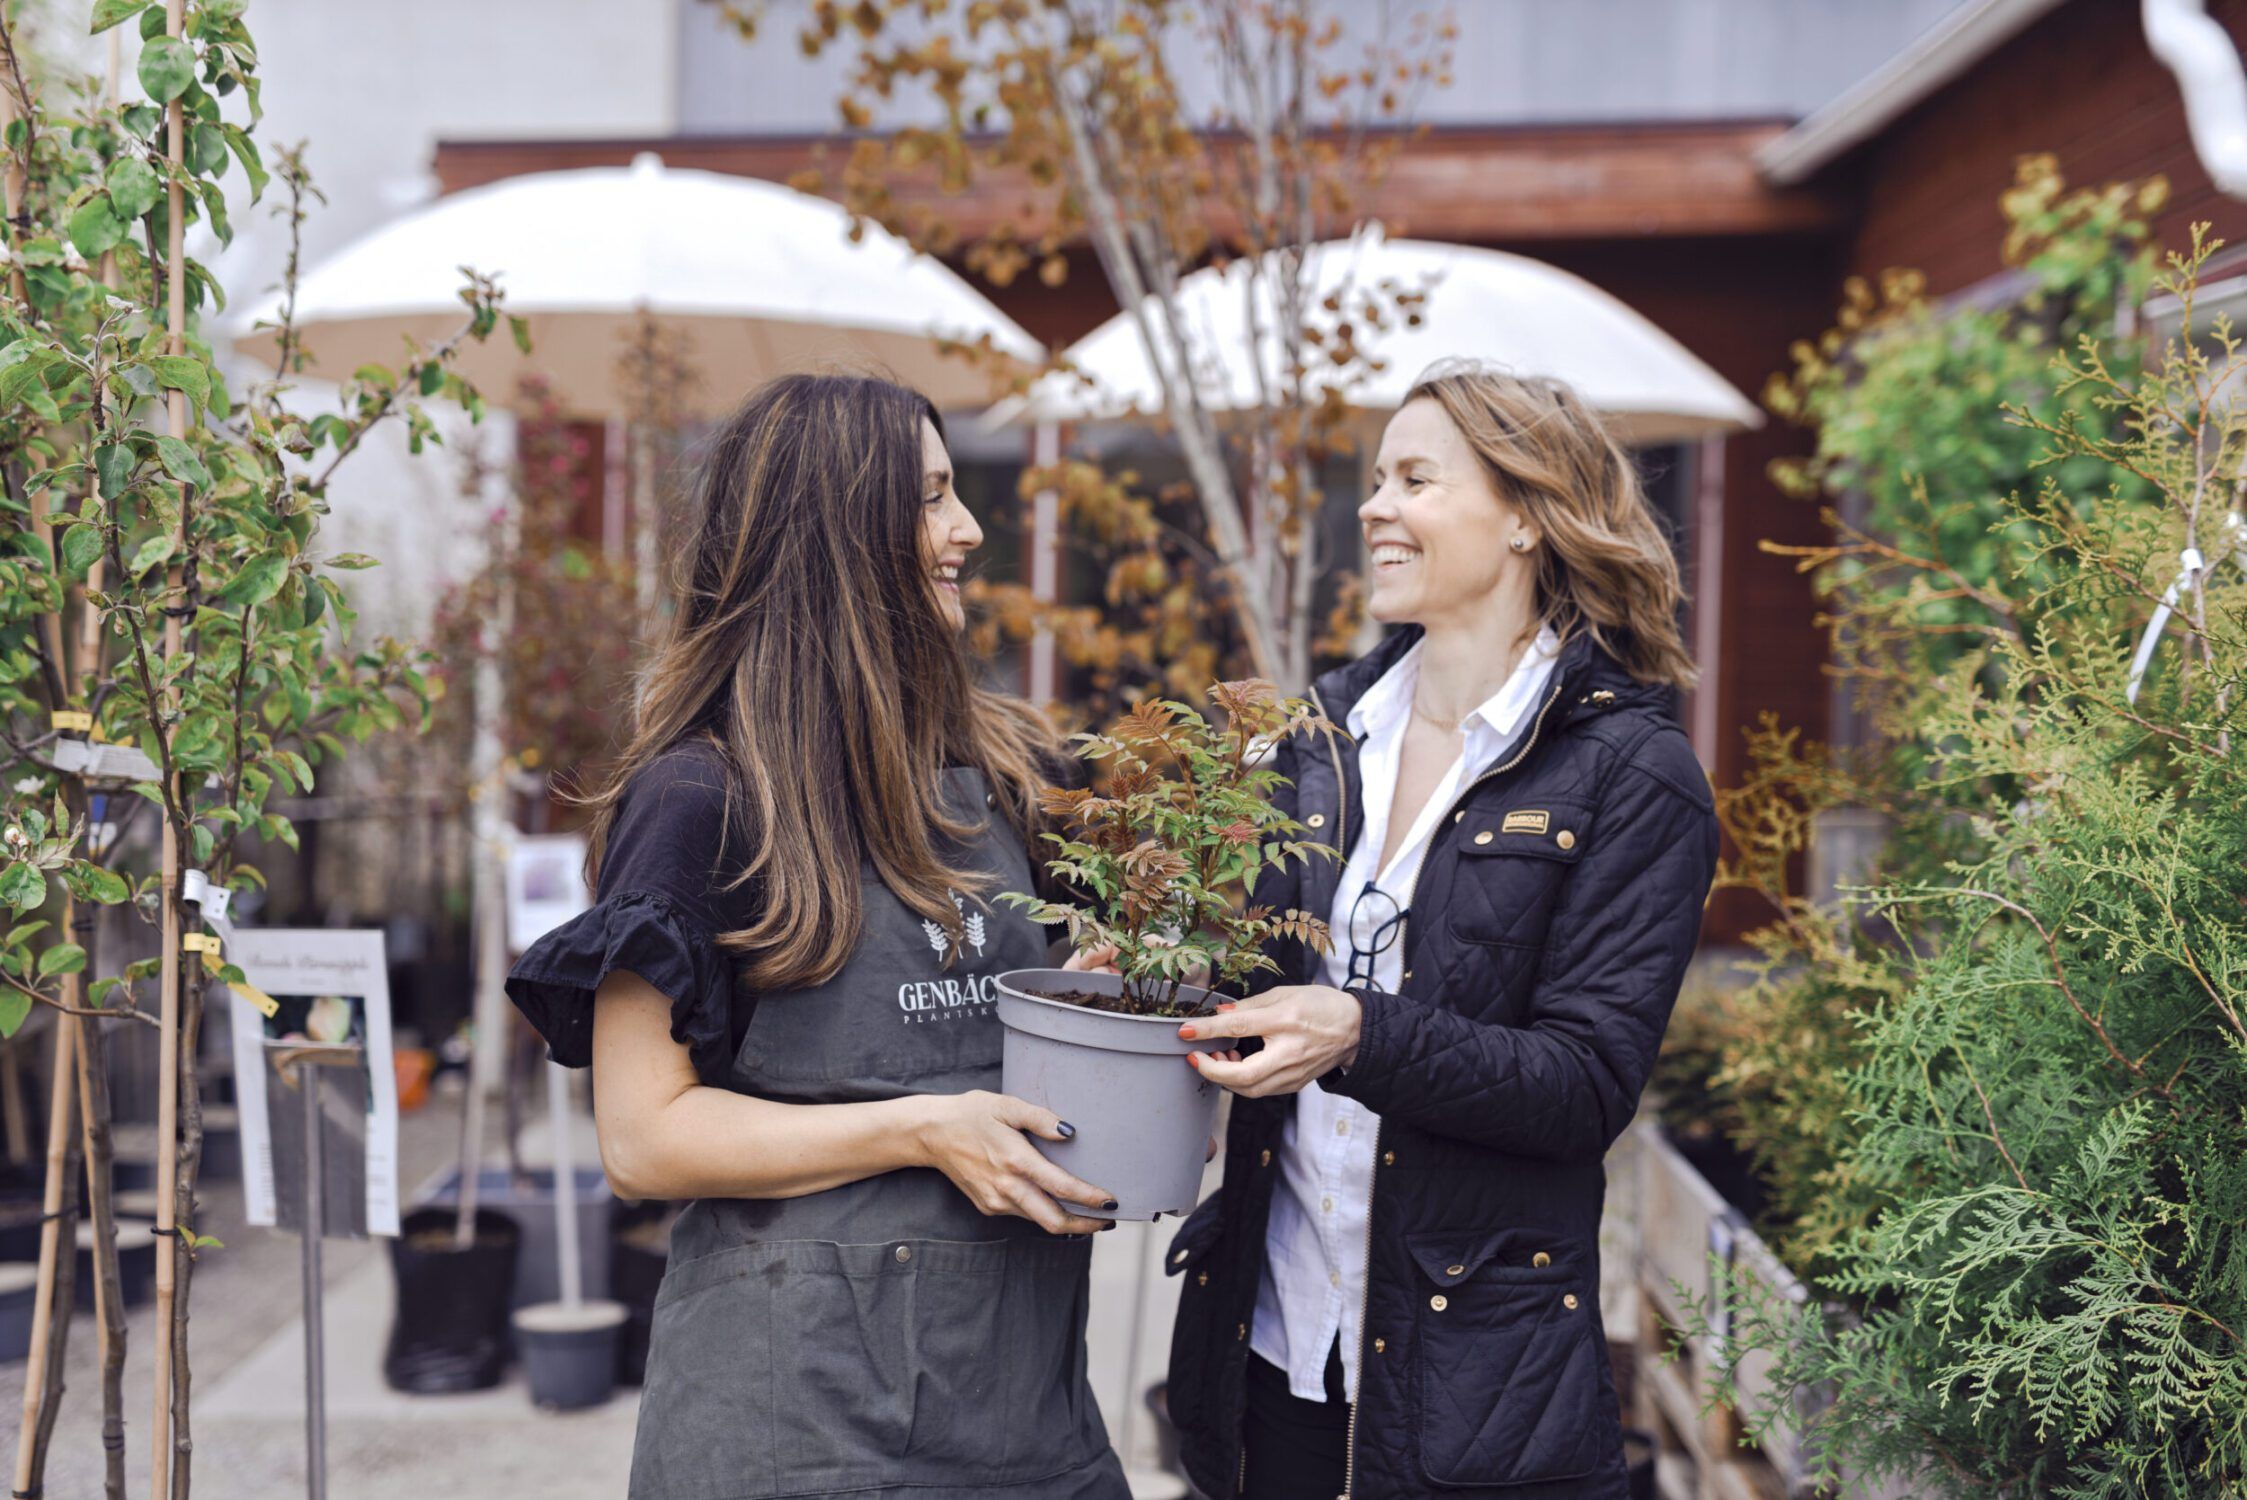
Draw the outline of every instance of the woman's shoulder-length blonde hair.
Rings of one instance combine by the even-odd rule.
[[[1573,388],[1556,379],[1518,376],[1483,364],[1461,361],[1437,364],[1418,378],[1405,400],[1433,400],[1448,416],[1480,459],[1501,497],[1521,509],[1541,540],[1534,553],[1539,616],[1563,638],[1586,633],[1636,680],[1690,688],[1698,673],[1678,631],[1677,614],[1685,596],[1674,554],[1629,457]]]

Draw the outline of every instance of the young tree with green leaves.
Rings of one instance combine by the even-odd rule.
[[[79,1077],[97,1080],[103,1027],[152,1024],[161,1032],[159,1230],[173,1241],[159,1257],[152,1494],[185,1496],[189,1482],[187,1290],[196,1255],[216,1243],[196,1231],[195,1186],[201,1139],[195,1064],[205,984],[242,980],[201,922],[222,894],[264,881],[250,857],[258,840],[296,841],[272,797],[301,792],[356,739],[427,720],[422,653],[394,641],[358,643],[340,574],[374,561],[317,546],[333,473],[378,423],[402,420],[417,450],[436,435],[423,398],[448,397],[480,415],[480,399],[448,366],[460,341],[489,336],[501,316],[492,282],[469,275],[458,334],[437,348],[405,348],[398,368],[365,367],[341,388],[338,409],[300,416],[287,399],[302,347],[284,325],[277,369],[238,395],[228,387],[202,320],[224,310],[223,289],[184,249],[191,223],[229,238],[223,177],[238,164],[256,202],[272,183],[258,145],[258,61],[240,0],[96,0],[92,28],[136,26],[142,39],[134,98],[108,98],[29,86],[11,6],[0,10],[0,84],[11,106],[4,139],[10,276],[0,318],[0,801],[6,847],[0,850],[0,1032],[15,1032],[35,1008],[56,1013],[56,1092],[70,1086],[73,1036],[86,1042]],[[154,957],[97,953],[85,913],[127,904],[158,930]],[[29,1396],[16,1489],[37,1489],[59,1381]],[[292,240],[313,191],[297,155],[276,158]],[[90,1173],[97,1224],[107,1224],[106,1162]],[[151,869],[134,834],[153,819],[161,854]],[[91,1130],[105,1123],[102,1098],[80,1100]],[[110,1492],[122,1492],[121,1457],[112,1453]],[[98,830],[89,819],[96,795],[110,808]],[[61,1338],[68,1302],[46,1308]],[[108,1319],[121,1363],[122,1317]]]

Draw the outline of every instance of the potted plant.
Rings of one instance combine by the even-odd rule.
[[[1210,1010],[1219,991],[1276,966],[1262,946],[1276,937],[1303,941],[1322,953],[1330,941],[1325,923],[1305,912],[1253,904],[1256,883],[1266,871],[1336,851],[1296,838],[1302,827],[1271,800],[1285,780],[1268,762],[1267,747],[1290,733],[1333,730],[1314,708],[1257,679],[1216,683],[1209,692],[1222,726],[1177,701],[1143,701],[1107,732],[1076,735],[1078,755],[1105,768],[1104,786],[1046,791],[1042,809],[1065,824],[1048,870],[1085,899],[1079,905],[1012,892],[1001,897],[1044,923],[1064,925],[1076,952],[1114,948],[1115,973],[1022,969],[999,975],[997,1009],[1004,1028],[1004,1089],[1011,1094],[1060,1111],[1078,1127],[1070,1141],[1036,1143],[1054,1162],[1115,1195],[1115,1209],[1071,1205],[1088,1216],[1145,1219],[1194,1206],[1218,1092],[1182,1059],[1221,1044],[1180,1040],[1178,1021]]]

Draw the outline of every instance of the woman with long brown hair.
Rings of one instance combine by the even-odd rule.
[[[1278,749],[1293,815],[1346,856],[1284,874],[1257,899],[1330,917],[1332,953],[1283,948],[1281,985],[1182,1028],[1188,1036],[1259,1039],[1256,1051],[1196,1059],[1203,1074],[1234,1092],[1223,1188],[1183,1225],[1165,1264],[1185,1277],[1168,1391],[1189,1472],[1210,1500],[1491,1496],[1491,1500],[1622,1500],[1628,1491],[1598,1296],[1603,1153],[1631,1120],[1697,938],[1718,844],[1709,786],[1671,709],[1694,672],[1678,632],[1679,570],[1627,456],[1567,386],[1468,366],[1423,375],[1386,429],[1360,516],[1371,565],[1368,611],[1395,631],[1367,656],[1319,679],[1312,696],[1347,736],[1293,738]]]
[[[988,894],[1032,887],[1027,849],[1041,780],[1059,765],[1056,736],[1030,704],[981,688],[963,649],[959,573],[982,534],[955,492],[938,413],[916,392],[873,378],[797,375],[761,387],[716,435],[701,468],[673,622],[640,683],[630,744],[591,804],[595,907],[534,945],[510,974],[508,992],[564,1065],[592,1065],[602,1162],[620,1194],[693,1201],[678,1222],[653,1324],[630,1492],[640,1500],[842,1495],[947,1500],[1003,1494],[1112,1500],[1129,1494],[1085,1378],[1089,1233],[1111,1227],[1066,1205],[1114,1207],[1107,1194],[1046,1162],[1027,1138],[1068,1139],[1072,1125],[996,1091],[1002,1042],[990,982],[1002,971],[1046,962],[1043,931]]]

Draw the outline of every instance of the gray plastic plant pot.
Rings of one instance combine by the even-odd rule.
[[[615,1383],[618,1338],[629,1314],[623,1304],[607,1301],[592,1301],[573,1306],[558,1302],[539,1303],[517,1309],[512,1318],[516,1341],[523,1360],[533,1403],[544,1410],[573,1410],[597,1405],[610,1399]]]
[[[1043,998],[1031,990],[1122,992],[1120,976],[1035,968],[998,976],[997,1013],[1004,1027],[1003,1091],[1052,1110],[1076,1129],[1072,1139],[1056,1142],[1032,1137],[1041,1153],[1082,1180],[1113,1194],[1119,1206],[1111,1212],[1096,1205],[1069,1205],[1094,1219],[1149,1220],[1160,1214],[1185,1214],[1196,1205],[1221,1090],[1184,1061],[1188,1053],[1221,1050],[1221,1041],[1189,1042],[1178,1039],[1179,1019],[1124,1015]],[[1189,1002],[1208,1002],[1208,991],[1186,988],[1179,995]]]

